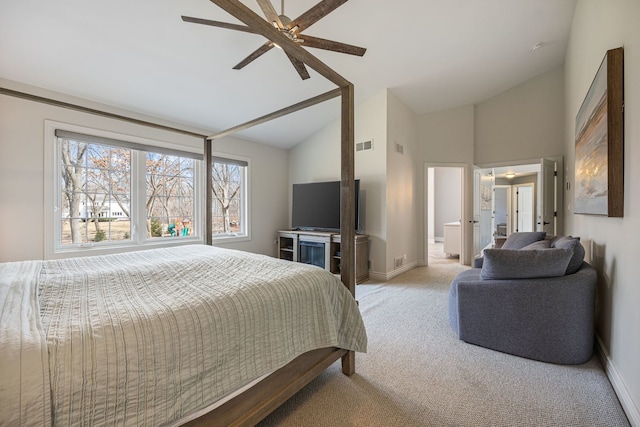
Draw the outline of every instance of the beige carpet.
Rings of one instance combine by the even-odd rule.
[[[416,268],[386,283],[368,282],[357,286],[357,295],[368,332],[369,350],[367,354],[356,354],[356,374],[350,378],[341,374],[339,362],[335,364],[262,422],[261,426],[574,426],[629,426],[628,422],[598,359],[579,366],[562,366],[533,361],[501,353],[459,341],[447,323],[447,294],[449,283],[456,273],[465,268],[457,263],[457,259],[441,259],[442,263],[432,259],[429,267]]]

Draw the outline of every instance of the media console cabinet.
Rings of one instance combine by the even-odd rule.
[[[340,233],[289,230],[283,230],[278,232],[278,250],[279,258],[297,262],[303,262],[324,268],[335,274],[340,274],[341,249],[340,248],[341,238]],[[361,283],[369,279],[368,262],[369,236],[362,234],[355,234],[355,284]]]

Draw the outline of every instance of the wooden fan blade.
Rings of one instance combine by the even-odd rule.
[[[292,28],[297,25],[298,27],[298,32],[302,31],[310,26],[346,2],[348,0],[323,0],[292,21],[289,28]]]
[[[310,76],[303,62],[293,57],[287,53],[287,55],[292,64],[302,79],[305,80],[310,78]]]
[[[211,26],[229,29],[251,33],[256,34],[256,31],[247,26],[216,21],[186,16],[181,17],[184,22],[194,23]]]
[[[265,15],[265,16],[270,23],[275,22],[280,29],[284,27],[277,13],[270,0],[257,0],[257,2]]]
[[[366,52],[366,48],[356,46],[334,41],[324,39],[300,34],[298,36],[298,41],[302,46],[316,48],[332,51],[348,54],[359,56],[363,56]]]
[[[268,41],[235,66],[234,65],[233,69],[239,70],[243,68],[251,62],[270,50],[275,46],[271,41]]]

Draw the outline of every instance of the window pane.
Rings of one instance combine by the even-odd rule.
[[[131,150],[64,139],[60,139],[61,200],[62,206],[61,245],[69,245],[96,242],[107,242],[115,240],[129,240],[131,235],[131,227],[129,219]],[[120,224],[113,224],[116,220]]]
[[[192,227],[194,216],[195,206],[193,194],[194,184],[194,160],[177,156],[148,152],[146,156],[146,202],[147,238],[174,237],[181,237],[193,235]]]
[[[235,235],[246,233],[245,226],[246,220],[244,217],[244,203],[243,198],[246,193],[244,187],[245,185],[246,167],[233,163],[226,163],[223,161],[219,160],[213,162],[212,173],[213,178],[212,183],[213,204],[212,209],[212,227],[214,236]]]

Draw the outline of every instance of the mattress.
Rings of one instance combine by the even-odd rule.
[[[14,411],[3,411],[1,423],[29,425],[101,425],[110,424],[148,426],[172,424],[193,414],[223,397],[284,365],[302,353],[321,347],[338,347],[354,351],[366,351],[366,332],[355,300],[338,279],[324,269],[256,254],[201,245],[190,245],[103,256],[0,264],[2,306],[12,306],[19,300],[22,308],[0,316],[15,325],[14,336],[0,335],[0,356],[8,356],[13,362],[1,365],[0,374],[22,366],[23,374],[13,379],[20,398],[2,388],[0,394],[3,402],[13,402]],[[49,404],[52,419],[47,418]]]

